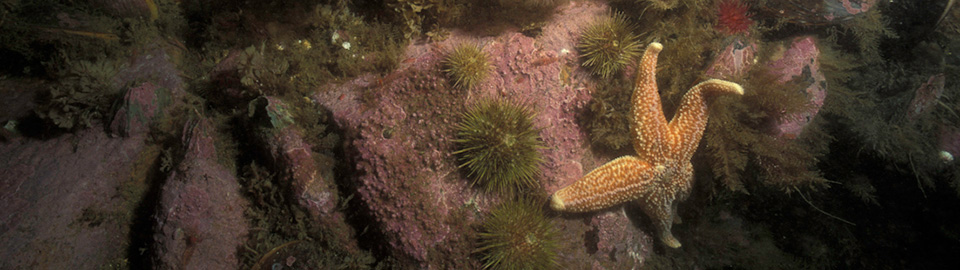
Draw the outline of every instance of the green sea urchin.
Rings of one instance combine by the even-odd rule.
[[[610,16],[602,18],[585,28],[581,35],[580,41],[577,47],[581,52],[584,67],[590,68],[593,72],[603,78],[607,78],[623,69],[632,59],[640,54],[642,48],[637,35],[633,33],[634,27],[622,13],[616,13]]]
[[[476,252],[483,253],[484,269],[557,269],[558,240],[559,234],[553,223],[544,215],[541,205],[530,199],[521,199],[517,201],[507,201],[491,211],[482,224],[482,230],[479,234],[479,247]]]
[[[456,46],[452,52],[448,54],[444,60],[444,70],[457,87],[468,89],[472,87],[484,79],[492,68],[488,60],[487,55],[483,52],[479,46],[471,44],[461,44]]]
[[[532,111],[526,106],[515,105],[502,100],[487,100],[475,105],[465,113],[459,125],[456,142],[459,148],[455,153],[460,156],[461,163],[460,167],[466,167],[475,184],[482,183],[487,191],[494,191],[509,193],[515,190],[537,186],[534,177],[539,171],[541,157],[538,149],[543,147],[539,135],[539,129],[532,125]]]

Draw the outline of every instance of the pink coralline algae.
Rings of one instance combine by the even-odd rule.
[[[263,102],[255,109],[257,114],[267,121],[253,121],[261,127],[256,130],[256,143],[262,147],[269,155],[270,161],[276,168],[280,168],[280,176],[282,180],[288,183],[299,204],[306,209],[312,219],[330,232],[333,239],[328,240],[338,245],[345,251],[352,254],[360,253],[360,249],[357,245],[353,228],[346,223],[344,214],[337,209],[339,195],[334,183],[333,162],[330,158],[317,155],[312,149],[312,145],[305,141],[301,132],[291,116],[288,105],[278,98],[272,97],[265,97],[258,100]]]
[[[232,171],[217,162],[213,134],[214,130],[209,120],[201,119],[187,123],[184,128],[183,143],[186,149],[183,159],[167,180],[161,190],[160,210],[156,217],[154,240],[158,267],[164,269],[234,269],[238,268],[237,247],[241,246],[247,235],[248,230],[243,210],[248,204],[240,194],[238,182]]]
[[[826,97],[826,79],[820,70],[819,58],[820,52],[813,37],[806,36],[794,39],[789,49],[784,52],[782,57],[769,63],[770,70],[777,76],[779,83],[785,83],[792,80],[806,86],[804,93],[810,102],[807,110],[781,117],[776,127],[780,136],[788,138],[795,138],[800,135],[804,128],[818,113]]]
[[[757,45],[755,42],[745,41],[740,38],[734,38],[718,55],[711,66],[706,71],[707,76],[714,78],[724,79],[728,80],[738,78],[746,74],[755,61],[755,55],[757,51]]]
[[[353,156],[360,174],[358,193],[378,222],[396,256],[411,264],[445,266],[455,268],[471,266],[471,262],[458,259],[470,257],[469,243],[464,238],[466,231],[460,224],[468,224],[472,217],[468,202],[473,195],[466,182],[460,180],[452,150],[452,130],[446,127],[453,125],[463,107],[437,66],[424,63],[437,64],[442,52],[427,52],[414,67],[401,68],[394,74],[395,80],[388,82],[376,82],[363,77],[340,88],[318,93],[315,98],[332,110],[334,117],[353,139],[352,145],[356,150]],[[377,95],[370,104],[359,104],[357,91],[365,87],[373,87]],[[455,217],[456,212],[464,213],[463,217]]]
[[[125,92],[120,105],[111,122],[110,127],[111,131],[126,137],[129,137],[146,133],[150,127],[150,123],[160,116],[171,102],[171,97],[169,91],[165,88],[161,88],[149,82],[145,82],[139,86],[131,88]]]
[[[113,215],[116,207],[125,204],[122,186],[129,181],[142,181],[130,178],[139,154],[144,148],[143,139],[111,138],[99,128],[94,127],[46,141],[23,139],[0,144],[0,227],[0,259],[0,269],[95,269],[123,256],[123,250],[116,248],[123,245],[130,228],[129,221],[121,218],[93,219],[89,217],[99,213]],[[56,247],[55,252],[51,252],[51,247]]]
[[[404,262],[426,268],[479,268],[478,261],[462,259],[472,257],[475,247],[467,237],[476,233],[471,226],[501,200],[500,195],[480,191],[458,168],[454,128],[466,106],[485,99],[500,98],[531,107],[535,113],[534,125],[542,130],[540,134],[546,148],[541,150],[543,161],[538,179],[542,188],[526,191],[544,196],[580,178],[587,163],[592,168],[604,162],[588,154],[587,139],[576,120],[577,113],[589,102],[589,91],[596,86],[588,73],[580,69],[575,48],[579,27],[606,14],[607,7],[601,3],[575,2],[558,8],[556,16],[544,26],[542,34],[535,38],[509,31],[497,36],[480,38],[454,31],[448,39],[438,43],[410,45],[406,52],[406,59],[397,70],[382,77],[366,75],[342,84],[325,87],[312,96],[314,100],[332,111],[335,121],[344,129],[353,152],[349,159],[357,164],[357,191],[389,244],[389,250]],[[556,219],[562,234],[570,235],[569,246],[577,248],[563,254],[560,259],[562,265],[588,267],[594,263],[609,264],[615,258],[628,258],[632,252],[643,257],[643,231],[627,230],[622,236],[624,249],[609,249],[609,253],[595,256],[585,248],[584,235],[593,230],[607,232],[624,231],[630,222],[600,222],[585,226],[580,219],[566,217]],[[450,49],[463,42],[481,44],[493,68],[489,76],[470,90],[455,89],[440,69],[440,61]]]
[[[595,256],[600,257],[605,261],[614,261],[618,263],[617,267],[611,267],[617,269],[625,269],[634,268],[642,264],[643,260],[652,254],[653,238],[646,234],[626,216],[627,211],[612,211],[601,213],[593,217],[590,222],[596,229],[596,247],[591,247],[596,249]],[[638,210],[636,215],[643,216]],[[615,258],[611,256],[620,256],[620,258]]]

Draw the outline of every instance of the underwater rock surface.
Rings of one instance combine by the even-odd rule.
[[[147,81],[139,86],[128,89],[123,96],[120,107],[116,112],[110,125],[110,130],[114,133],[127,137],[143,134],[150,130],[149,124],[163,114],[171,102],[171,95],[168,89],[159,87]]]
[[[778,124],[779,135],[789,138],[795,138],[800,135],[806,125],[811,122],[818,113],[826,98],[827,85],[826,79],[820,70],[820,65],[819,61],[820,53],[813,36],[795,38],[780,58],[772,60],[768,65],[778,78],[778,82],[782,84],[792,81],[801,85],[806,85],[803,92],[808,99],[808,108],[804,111],[783,117]]]
[[[255,101],[254,117],[252,120],[257,128],[255,132],[255,144],[261,147],[274,167],[278,168],[283,185],[288,186],[297,203],[307,210],[312,220],[330,233],[331,241],[350,254],[356,254],[360,252],[353,229],[345,220],[345,216],[338,207],[339,194],[334,181],[333,160],[313,152],[313,146],[306,142],[301,132],[296,126],[290,112],[290,106],[276,97],[265,97]]]
[[[158,267],[162,269],[238,269],[237,247],[241,246],[249,231],[244,216],[244,210],[248,203],[241,196],[237,179],[231,170],[218,163],[213,136],[215,132],[209,120],[202,118],[188,123],[184,126],[183,145],[187,148],[183,159],[170,175],[162,188],[158,212],[156,216],[155,248]]]
[[[0,206],[0,256],[0,269],[94,269],[122,257],[125,251],[117,248],[123,243],[130,229],[129,213],[123,186],[142,181],[142,176],[135,174],[145,144],[142,138],[111,138],[99,128],[91,128],[46,141],[22,140],[0,144]]]
[[[606,5],[590,2],[577,2],[559,7],[554,18],[545,25],[541,34],[535,38],[509,31],[497,36],[480,38],[454,31],[446,40],[434,44],[412,45],[406,51],[406,60],[396,71],[381,78],[369,75],[338,85],[331,85],[314,94],[313,99],[331,110],[336,121],[344,128],[356,151],[352,157],[357,164],[359,193],[390,244],[391,252],[410,263],[422,267],[479,267],[475,261],[461,259],[470,257],[474,247],[468,236],[473,234],[470,224],[482,219],[501,199],[471,186],[466,174],[458,170],[453,145],[454,127],[465,105],[491,98],[500,98],[529,105],[535,112],[534,125],[543,129],[540,134],[547,148],[542,150],[542,172],[538,179],[542,187],[528,192],[534,196],[548,194],[580,178],[585,170],[598,166],[615,157],[593,157],[585,147],[588,140],[576,121],[577,112],[589,102],[591,89],[595,87],[587,72],[580,69],[575,46],[580,26],[605,15]],[[560,251],[560,265],[572,266],[610,265],[637,266],[652,242],[646,232],[630,224],[619,209],[612,209],[586,224],[581,219],[589,216],[574,216],[557,219],[566,247],[587,247]],[[485,44],[482,49],[488,55],[493,68],[491,75],[471,89],[457,90],[439,69],[439,63],[450,49],[461,43]],[[372,88],[373,100],[363,100],[361,93],[366,88]]]

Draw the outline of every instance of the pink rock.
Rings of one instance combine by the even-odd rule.
[[[210,91],[217,91],[211,95],[210,99],[215,102],[221,102],[236,103],[244,99],[240,78],[238,71],[239,61],[244,50],[235,49],[230,51],[225,58],[219,61],[210,73],[211,82],[216,85],[215,89]]]
[[[591,223],[597,230],[597,234],[596,251],[594,256],[599,258],[598,261],[612,261],[618,264],[615,266],[605,268],[626,269],[636,268],[642,264],[643,260],[652,254],[653,239],[632,222],[626,215],[626,211],[616,210],[599,213],[591,219]],[[642,216],[644,214],[636,213]]]
[[[280,99],[273,97],[266,97],[254,101],[255,118],[257,143],[268,153],[271,163],[280,170],[280,178],[288,183],[299,204],[305,208],[313,220],[330,232],[335,239],[331,239],[331,243],[338,243],[341,249],[353,254],[360,253],[353,228],[346,223],[344,214],[337,209],[339,195],[334,181],[333,168],[334,161],[327,157],[319,156],[313,152],[311,145],[305,141],[301,132],[296,125],[289,111],[289,107]]]
[[[719,53],[713,64],[707,69],[706,73],[709,77],[729,80],[730,79],[738,78],[746,74],[754,63],[757,46],[756,42],[746,42],[737,37],[732,40],[730,44],[725,47],[723,51]]]
[[[119,71],[115,78],[115,82],[118,87],[142,81],[148,81],[159,87],[168,89],[174,99],[180,96],[183,90],[183,80],[180,76],[180,72],[173,63],[170,55],[161,45],[151,45],[142,49],[126,63],[125,67]],[[166,44],[165,40],[157,44]]]
[[[149,131],[150,124],[160,116],[171,102],[171,96],[167,89],[158,87],[151,82],[145,82],[139,86],[128,89],[122,98],[120,107],[115,114],[109,128],[113,133],[128,137],[143,134]]]
[[[819,69],[819,50],[813,37],[809,36],[795,38],[791,43],[791,47],[784,52],[782,57],[769,63],[770,70],[778,77],[778,82],[783,83],[793,81],[807,86],[803,93],[808,97],[809,105],[807,110],[781,117],[776,125],[779,137],[796,138],[807,124],[814,119],[822,106],[826,96],[826,79]]]
[[[157,267],[163,269],[236,269],[238,265],[237,251],[247,237],[248,229],[243,210],[249,204],[241,195],[237,179],[231,170],[217,162],[213,137],[215,132],[210,121],[204,118],[185,124],[183,142],[186,148],[183,159],[166,181],[162,188],[154,235]]]
[[[139,156],[144,147],[143,139],[121,138],[111,138],[99,128],[89,128],[48,140],[22,139],[0,144],[0,259],[0,269],[96,269],[126,256],[123,248],[131,227],[130,220],[120,218],[123,205],[136,204],[122,194],[124,184],[143,179],[130,179],[135,172]]]
[[[907,117],[911,122],[917,119],[915,118],[924,113],[933,105],[935,105],[943,93],[945,84],[945,76],[941,73],[930,77],[927,82],[922,84],[915,92],[915,95],[910,104],[907,111]]]
[[[558,7],[557,13],[544,27],[540,36],[533,38],[509,31],[493,37],[481,37],[455,31],[444,41],[427,44],[412,44],[407,48],[405,59],[395,71],[382,77],[366,75],[347,82],[322,88],[313,96],[314,100],[330,110],[356,152],[350,157],[357,165],[358,194],[368,207],[378,229],[385,237],[391,253],[405,264],[427,269],[460,269],[480,267],[478,260],[462,260],[475,256],[475,245],[467,238],[489,210],[502,199],[496,194],[490,194],[470,185],[471,181],[459,169],[453,141],[456,137],[454,128],[466,106],[484,99],[501,98],[530,106],[536,113],[534,124],[542,129],[540,136],[547,147],[541,151],[543,159],[539,181],[543,189],[528,191],[544,196],[582,177],[583,173],[615,157],[594,157],[585,146],[590,144],[576,120],[578,113],[589,101],[593,81],[588,73],[579,68],[575,47],[581,26],[607,14],[608,7],[601,2],[574,2]],[[637,248],[619,250],[612,256],[594,256],[586,247],[583,235],[590,231],[615,232],[634,225],[629,222],[599,222],[586,225],[576,217],[563,216],[555,219],[570,248],[560,259],[562,265],[575,269],[583,269],[593,264],[615,265],[614,258],[628,258],[630,252],[649,247],[647,242],[636,242],[642,238],[627,237],[621,245]],[[489,57],[493,69],[488,77],[469,90],[453,88],[441,69],[440,61],[452,47],[461,43],[483,44],[482,49]],[[361,100],[364,92],[377,93]],[[646,235],[644,231],[637,230],[635,235]]]

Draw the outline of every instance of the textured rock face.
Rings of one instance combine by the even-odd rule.
[[[119,265],[130,258],[123,248],[140,243],[130,243],[131,230],[136,208],[147,186],[152,168],[160,152],[159,148],[145,143],[145,132],[155,118],[159,102],[150,90],[166,89],[168,98],[182,92],[182,82],[175,67],[162,49],[150,48],[130,60],[114,79],[117,86],[136,82],[144,82],[135,93],[128,96],[123,115],[144,116],[135,122],[118,123],[117,130],[131,128],[137,131],[126,133],[127,137],[113,138],[103,132],[104,128],[99,122],[93,127],[46,140],[17,137],[0,145],[0,242],[0,269],[94,269]],[[16,106],[2,106],[4,115],[19,117],[26,115],[33,107],[18,94],[16,99],[3,99],[8,102],[25,102]],[[15,87],[24,88],[32,84],[25,82]]]
[[[778,78],[778,83],[785,83],[791,81],[806,85],[804,92],[808,99],[809,105],[807,110],[794,114],[784,116],[777,125],[778,135],[790,138],[795,138],[800,135],[804,128],[818,113],[826,97],[827,86],[826,79],[820,70],[819,58],[820,52],[813,37],[807,36],[794,39],[789,48],[783,53],[781,58],[772,61],[768,64],[771,70]]]
[[[257,127],[256,131],[256,143],[268,154],[268,158],[275,167],[280,168],[280,176],[290,187],[299,205],[305,208],[315,222],[328,231],[333,239],[327,239],[350,254],[358,254],[359,250],[353,229],[346,223],[345,216],[338,208],[339,195],[334,181],[333,162],[330,157],[319,155],[312,150],[313,146],[306,142],[301,132],[294,123],[289,106],[276,97],[266,97],[255,101],[256,107],[253,121]]]
[[[113,118],[110,125],[110,129],[113,133],[127,137],[139,135],[146,133],[150,127],[150,123],[160,117],[171,102],[171,97],[168,89],[159,87],[147,81],[139,86],[128,89],[121,100],[120,106]]]
[[[743,38],[736,37],[731,40],[730,44],[726,46],[722,52],[720,52],[717,58],[711,66],[707,69],[706,74],[710,77],[728,80],[741,77],[746,74],[755,62],[755,56],[758,48],[756,42],[744,41]]]
[[[239,183],[231,170],[217,162],[216,149],[213,138],[215,132],[206,118],[188,123],[185,127],[183,142],[186,149],[183,159],[166,181],[162,189],[154,236],[157,266],[162,269],[237,269],[238,261],[236,254],[237,249],[245,240],[248,229],[242,212],[247,203],[239,193]]]
[[[543,129],[540,134],[547,148],[542,150],[542,173],[538,178],[541,188],[529,191],[530,195],[543,197],[581,177],[586,169],[594,168],[615,157],[594,158],[585,147],[587,139],[576,121],[576,114],[590,101],[589,93],[595,84],[588,74],[580,70],[575,46],[580,27],[605,14],[607,6],[591,2],[579,2],[559,7],[556,15],[536,38],[509,31],[497,36],[480,38],[455,31],[448,39],[438,43],[409,46],[406,59],[396,71],[380,78],[370,75],[320,90],[312,98],[331,110],[337,123],[345,130],[352,149],[351,162],[357,163],[358,192],[389,244],[390,251],[407,265],[418,265],[424,268],[479,268],[478,261],[465,259],[474,257],[475,246],[469,237],[476,234],[473,228],[502,198],[470,185],[471,181],[457,167],[454,127],[466,105],[490,98],[501,98],[530,106],[535,112],[534,125]],[[624,226],[635,226],[622,217],[624,222],[583,222],[578,216],[556,218],[564,246],[560,261],[561,265],[576,269],[598,265],[636,265],[650,241],[643,231],[635,228],[625,230]],[[492,72],[472,89],[456,89],[441,71],[440,61],[450,49],[463,42],[481,44],[493,67]],[[607,241],[599,245],[595,238],[599,230]],[[614,245],[611,238],[620,238],[624,241]],[[607,252],[599,255],[598,245]],[[376,93],[365,97],[363,91]]]
[[[0,235],[0,269],[96,269],[126,256],[121,248],[130,229],[130,221],[123,218],[125,214],[121,208],[126,204],[122,186],[144,180],[134,173],[144,145],[142,140],[110,138],[97,127],[45,141],[22,139],[0,145]]]

